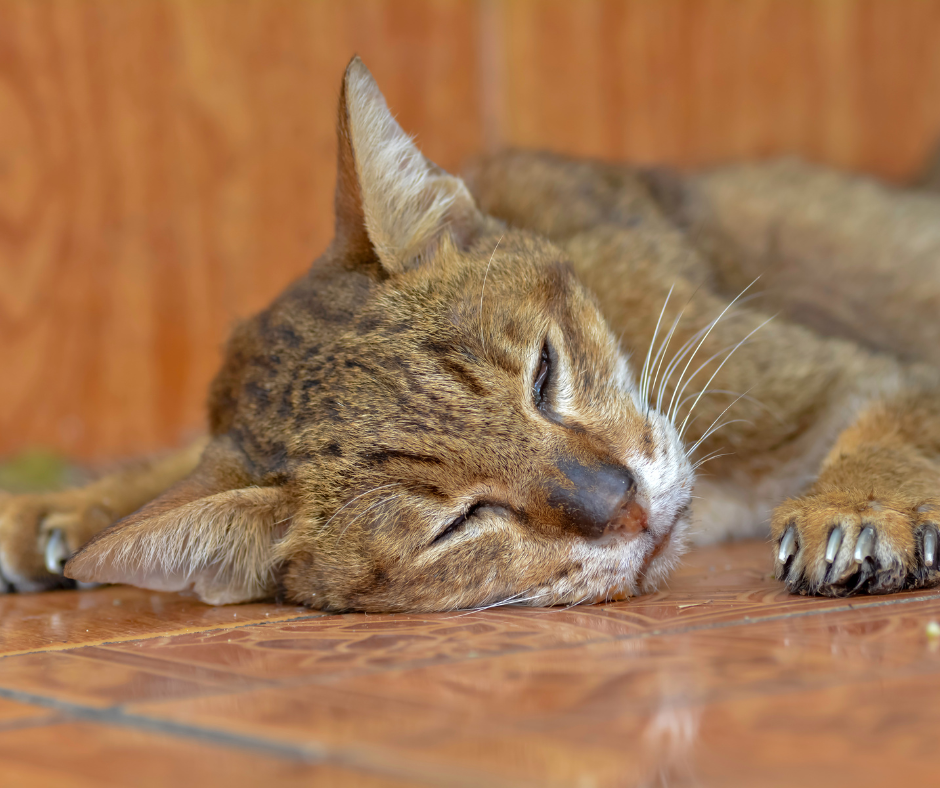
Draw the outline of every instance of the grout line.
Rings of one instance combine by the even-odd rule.
[[[116,706],[99,708],[62,700],[24,691],[0,687],[0,698],[51,709],[55,714],[41,718],[43,725],[67,723],[70,719],[157,734],[234,749],[241,752],[249,750],[258,754],[310,764],[334,765],[387,777],[396,777],[433,785],[440,785],[444,776],[432,768],[414,769],[400,758],[390,757],[361,748],[331,746],[319,741],[300,743],[286,742],[133,713]],[[448,771],[446,784],[458,786],[499,785],[497,776],[486,773],[470,774],[466,770],[458,777]]]
[[[115,706],[99,708],[15,689],[0,687],[0,698],[50,709],[62,715],[84,721],[141,729],[149,732],[182,735],[186,738],[241,748],[247,748],[268,754],[319,763],[325,759],[326,747],[311,745],[296,745],[270,741],[183,723],[179,723],[150,718],[145,715],[128,713]]]
[[[241,750],[248,749],[263,755],[311,763],[327,763],[361,771],[439,784],[442,776],[431,768],[417,769],[406,760],[355,747],[332,747],[322,742],[287,743],[214,728],[184,723],[127,711],[115,706],[100,708],[0,686],[0,698],[50,709],[58,714],[38,719],[34,724],[40,726],[64,722],[62,715],[84,721],[132,729]],[[859,604],[848,603],[834,607],[743,618],[728,621],[644,631],[535,649],[519,648],[474,657],[454,658],[445,661],[450,664],[510,656],[521,653],[564,651],[594,645],[726,629],[783,620],[821,617],[833,613],[904,606],[917,603],[937,601],[939,594],[926,595]],[[414,669],[443,663],[438,657],[402,663],[388,668],[356,670],[345,673],[332,673],[280,683],[280,689],[335,681],[339,677],[376,674]],[[494,775],[470,774],[461,774],[461,784],[477,785],[484,776],[486,784],[493,784]],[[320,617],[314,615],[257,623],[261,625]],[[229,696],[239,695],[259,689],[258,685],[224,693]],[[453,774],[448,774],[449,784],[455,784]],[[29,725],[30,720],[23,720],[23,726]],[[242,624],[239,628],[256,624]]]
[[[59,713],[54,712],[49,714],[6,720],[0,723],[0,733],[45,726],[61,723],[65,717]]]

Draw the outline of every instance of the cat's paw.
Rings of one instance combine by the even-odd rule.
[[[774,544],[776,577],[784,581],[792,593],[844,596],[855,593],[884,593],[936,585],[940,579],[940,500],[913,500],[894,495],[875,498],[859,493],[839,491],[811,495],[785,502],[773,512],[771,525]]]
[[[67,559],[93,535],[115,519],[105,503],[81,490],[71,490],[59,493],[28,495],[7,495],[0,493],[0,593],[18,591],[35,591],[74,586],[74,582],[62,576],[62,570]]]

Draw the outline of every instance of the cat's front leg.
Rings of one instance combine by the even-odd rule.
[[[102,529],[114,522],[118,515],[112,510],[106,497],[99,494],[95,486],[52,493],[17,495],[3,495],[0,499],[0,593],[15,591],[38,591],[71,585],[62,576],[62,566],[71,553]]]
[[[931,392],[905,395],[892,402],[872,404],[840,437],[824,463],[818,479],[804,496],[786,501],[774,511],[771,524],[774,541],[776,575],[792,592],[837,596],[863,592],[885,593],[940,584],[940,483],[938,395]]]
[[[0,493],[0,592],[38,591],[72,585],[61,574],[68,558],[98,532],[138,509],[189,473],[197,464],[207,441],[201,438],[185,449],[160,459],[131,464],[84,487],[43,494],[15,495]]]

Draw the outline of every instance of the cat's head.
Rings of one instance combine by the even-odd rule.
[[[196,472],[148,506],[99,535],[70,561],[66,574],[81,580],[128,582],[159,589],[193,589],[208,602],[242,601],[282,592],[288,599],[331,610],[441,610],[514,602],[543,606],[613,598],[654,588],[680,554],[689,518],[692,471],[674,427],[641,400],[631,366],[589,294],[557,246],[481,215],[462,181],[429,163],[395,122],[369,72],[357,58],[347,68],[340,103],[336,238],[327,255],[273,306],[237,331],[213,395],[213,440]]]

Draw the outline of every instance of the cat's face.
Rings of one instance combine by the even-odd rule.
[[[211,396],[212,441],[195,473],[154,502],[96,538],[68,563],[69,577],[102,582],[128,582],[159,589],[191,589],[208,602],[235,602],[282,592],[290,600],[330,610],[444,610],[512,602],[546,606],[608,599],[653,589],[680,553],[689,516],[693,472],[673,426],[641,400],[629,361],[560,251],[544,239],[513,230],[480,213],[463,183],[426,160],[395,123],[365,66],[355,59],[347,71],[340,104],[336,239],[308,276],[235,334]]]
[[[287,563],[283,584],[290,598],[327,609],[428,610],[474,607],[510,601],[541,605],[606,599],[652,589],[679,554],[688,520],[692,477],[690,465],[670,423],[641,403],[630,366],[588,292],[580,285],[557,248],[535,237],[509,231],[481,236],[465,251],[446,244],[420,266],[381,285],[357,321],[366,330],[347,337],[330,351],[339,361],[322,385],[333,392],[333,416],[328,426],[330,448],[296,472],[298,500],[304,502],[279,553]],[[323,447],[323,420],[318,420],[310,432]]]

